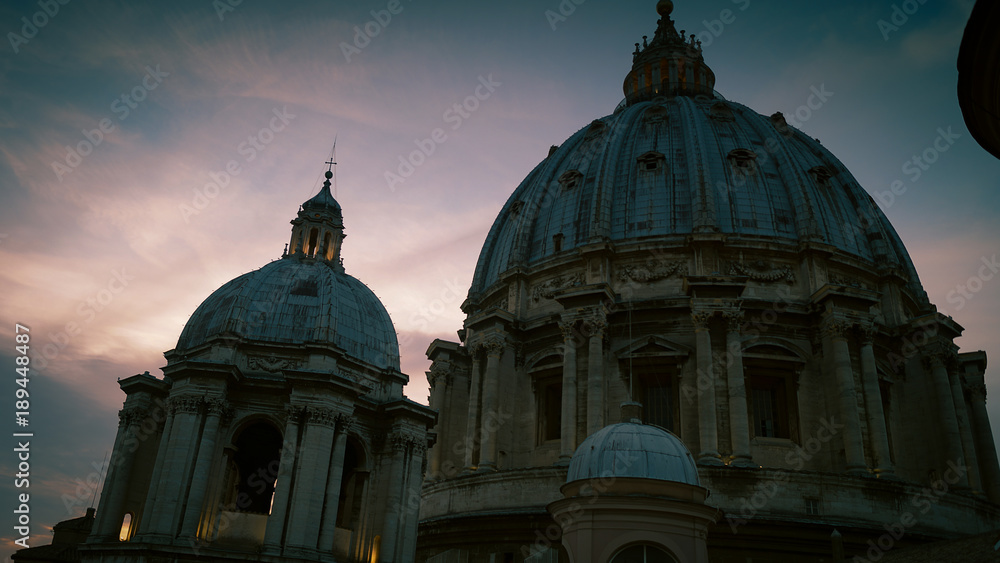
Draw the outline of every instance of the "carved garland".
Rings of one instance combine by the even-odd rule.
[[[679,261],[669,262],[661,260],[648,260],[645,265],[628,266],[624,266],[619,273],[619,278],[623,281],[634,281],[643,283],[656,281],[676,276],[680,277],[687,274],[687,264],[683,261]]]
[[[581,273],[572,275],[561,275],[551,279],[541,284],[532,287],[531,298],[533,302],[537,302],[543,299],[552,299],[557,291],[575,286],[582,285],[584,281],[584,275]]]
[[[730,275],[739,275],[746,276],[755,281],[770,282],[784,281],[787,283],[795,283],[795,275],[789,266],[779,266],[762,260],[758,260],[748,264],[737,262],[731,263]]]

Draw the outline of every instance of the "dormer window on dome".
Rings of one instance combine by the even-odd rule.
[[[346,236],[343,231],[344,227],[341,207],[331,194],[331,185],[332,171],[327,170],[326,179],[319,193],[301,206],[296,219],[291,221],[293,227],[289,244],[283,257],[288,257],[323,260],[342,268],[342,263],[340,255],[342,241]]]
[[[666,157],[661,153],[653,151],[650,151],[638,157],[637,160],[640,171],[656,171],[661,169],[666,161]]]
[[[735,174],[739,177],[746,178],[756,173],[756,160],[757,156],[755,152],[747,149],[735,149],[728,154],[728,159]]]
[[[809,169],[809,172],[818,186],[825,189],[831,189],[831,184],[830,179],[832,178],[832,174],[830,170],[822,165]]]
[[[558,182],[564,191],[568,191],[573,189],[583,180],[583,174],[577,170],[569,170],[559,177]]]

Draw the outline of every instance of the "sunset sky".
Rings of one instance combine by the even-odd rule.
[[[345,268],[379,295],[397,326],[410,398],[427,402],[425,349],[434,338],[455,339],[464,318],[460,311],[482,243],[502,203],[549,149],[619,104],[634,45],[656,29],[655,1],[514,0],[487,2],[210,0],[146,3],[52,1],[59,13],[46,15],[38,2],[7,1],[0,8],[0,29],[8,40],[0,47],[0,296],[2,361],[14,372],[14,323],[31,328],[31,546],[48,543],[52,524],[80,515],[92,504],[94,486],[86,484],[112,446],[123,395],[115,380],[148,370],[157,376],[187,319],[202,300],[223,283],[280,257],[298,205],[317,192],[336,137],[338,193],[348,235],[343,250]],[[673,17],[679,29],[698,34],[722,95],[766,115],[781,111],[836,154],[881,206],[905,242],[932,302],[966,328],[961,351],[984,350],[1000,363],[1000,278],[971,280],[1000,250],[1000,165],[967,132],[957,101],[955,62],[973,0],[934,0],[910,14],[893,13],[893,1],[783,2],[776,0],[677,0]],[[14,503],[14,456],[5,447],[0,503],[8,523]],[[1000,369],[987,371],[994,435],[1000,430]],[[418,148],[417,140],[434,151],[403,178],[399,160]],[[12,433],[14,383],[4,383],[6,426]],[[453,110],[479,89],[474,112]],[[805,108],[814,91],[827,92],[818,108]],[[11,525],[3,525],[4,550],[12,551]],[[930,149],[931,165],[911,162]],[[428,144],[435,128],[445,133]]]

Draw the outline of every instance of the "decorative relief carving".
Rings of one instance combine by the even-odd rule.
[[[570,275],[561,275],[551,279],[541,284],[532,287],[531,298],[533,302],[537,302],[543,299],[552,299],[556,292],[570,287],[582,285],[584,282],[584,275],[581,273]]]
[[[984,383],[978,383],[969,385],[969,392],[972,399],[976,402],[985,402],[987,392],[986,387]]]
[[[649,282],[653,282],[672,277],[680,277],[687,274],[687,263],[684,261],[677,261],[669,262],[662,260],[649,259],[644,265],[631,265],[623,266],[619,272],[619,278],[623,281],[634,281],[644,283]]]
[[[878,332],[876,325],[872,322],[855,324],[855,330],[859,340],[862,345],[870,345],[873,343],[874,339]]]
[[[271,354],[266,357],[260,356],[252,356],[248,357],[248,368],[252,370],[259,370],[271,373],[277,373],[284,369],[293,369],[298,367],[301,363],[298,359],[284,358],[278,358],[275,354]]]
[[[840,276],[836,274],[830,274],[828,280],[831,285],[835,285],[869,290],[872,288],[859,279],[845,276]]]
[[[290,405],[285,408],[286,419],[286,423],[299,424],[302,420],[304,413],[305,409],[301,406],[295,405]]]
[[[569,342],[575,340],[577,333],[576,328],[576,321],[565,321],[559,323],[559,327],[563,337],[564,341]]]
[[[589,316],[583,321],[583,326],[582,326],[584,333],[591,337],[603,338],[605,330],[607,326],[607,319],[605,311],[599,309],[591,312]]]
[[[437,360],[432,363],[431,370],[427,372],[427,379],[432,389],[436,387],[439,382],[445,386],[450,384],[454,368],[450,361],[443,360]]]
[[[761,260],[757,260],[749,263],[733,262],[730,268],[730,275],[739,275],[746,276],[755,281],[770,282],[784,281],[787,283],[795,283],[795,275],[789,266],[780,266]]]

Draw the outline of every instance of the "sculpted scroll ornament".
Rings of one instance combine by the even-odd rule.
[[[661,260],[648,260],[644,265],[624,266],[619,272],[619,277],[622,281],[651,282],[657,281],[675,276],[680,277],[687,274],[687,264],[683,261],[679,261],[669,262]]]
[[[739,275],[746,276],[755,281],[770,282],[784,281],[787,283],[795,283],[795,275],[789,266],[780,266],[761,260],[759,260],[748,263],[735,262],[731,264],[730,275]]]
[[[293,359],[283,358],[279,358],[273,353],[266,357],[258,356],[252,356],[248,358],[248,367],[252,370],[260,370],[272,373],[277,373],[284,369],[292,369],[297,368],[300,362]]]
[[[543,299],[552,299],[557,291],[575,286],[582,285],[584,281],[583,273],[571,275],[561,275],[551,279],[541,284],[532,287],[531,298],[533,302],[537,302]]]

